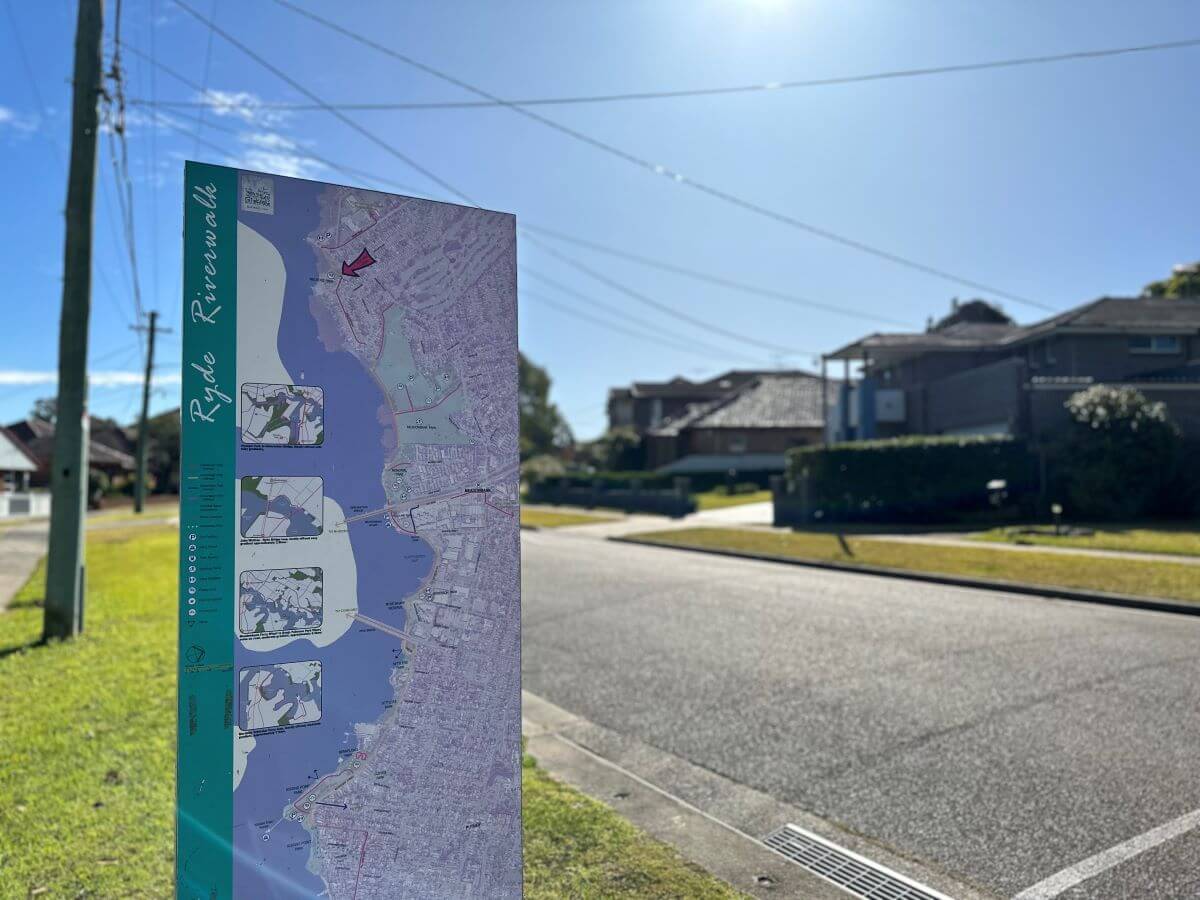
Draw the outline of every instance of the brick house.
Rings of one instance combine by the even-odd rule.
[[[641,435],[649,430],[671,423],[697,404],[707,403],[726,397],[749,382],[766,373],[752,370],[732,370],[708,380],[695,382],[683,377],[677,377],[666,382],[633,382],[630,387],[610,388],[607,403],[609,429],[631,428]]]
[[[950,314],[921,333],[874,333],[822,357],[823,374],[828,361],[843,361],[846,376],[829,411],[828,437],[834,441],[913,434],[1002,434],[1038,438],[1053,434],[1069,421],[1063,404],[1071,394],[1097,383],[1133,385],[1151,399],[1163,401],[1172,417],[1188,437],[1200,437],[1200,298],[1169,299],[1145,296],[1134,298],[1102,298],[1030,325],[1019,325],[994,306],[978,299],[954,306]],[[851,383],[851,364],[859,366],[860,376]]]
[[[103,472],[113,479],[130,476],[134,471],[136,463],[133,443],[125,432],[111,421],[89,417],[89,467]],[[8,425],[7,430],[37,462],[37,469],[31,474],[30,483],[34,486],[49,486],[54,444],[55,425],[42,419],[32,418]]]
[[[824,433],[822,379],[815,374],[798,371],[758,372],[718,399],[693,403],[670,421],[644,431],[647,467],[665,474],[690,475],[733,471],[758,474],[784,471],[786,451],[791,448],[821,442]],[[837,384],[826,384],[826,390],[836,390]]]

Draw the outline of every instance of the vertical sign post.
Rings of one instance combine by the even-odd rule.
[[[520,659],[515,222],[506,214],[191,162],[186,167],[181,549],[177,888],[180,898],[521,896],[520,745]]]

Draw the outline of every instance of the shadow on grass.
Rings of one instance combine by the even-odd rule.
[[[0,659],[29,650],[34,648],[47,646],[48,642],[41,638],[30,641],[24,643],[6,647],[0,647]]]

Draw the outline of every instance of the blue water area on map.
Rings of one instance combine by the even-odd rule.
[[[249,898],[314,897],[325,892],[323,881],[308,870],[309,834],[297,823],[286,819],[272,828],[266,841],[262,824],[277,822],[286,804],[307,787],[336,768],[341,757],[357,748],[353,725],[377,720],[394,696],[388,677],[401,649],[398,639],[356,624],[334,643],[320,649],[303,637],[269,652],[255,652],[238,643],[235,654],[236,667],[309,660],[322,662],[322,718],[317,724],[258,733],[242,780],[234,795],[234,895]],[[317,275],[315,254],[305,238],[318,227],[321,185],[276,177],[274,215],[239,212],[239,220],[269,240],[284,258],[287,280],[277,346],[292,383],[324,388],[324,443],[318,448],[264,447],[252,451],[238,447],[238,475],[324,476],[324,497],[337,501],[346,516],[387,506],[380,476],[385,463],[384,434],[375,410],[385,401],[377,382],[350,352],[325,350],[309,305],[313,280]],[[358,608],[362,614],[400,628],[405,620],[398,603],[417,588],[431,568],[433,552],[424,542],[369,520],[351,523],[348,532],[357,571]],[[310,543],[297,540],[291,566],[313,565],[304,555]],[[256,381],[254,372],[238,372],[242,382]],[[330,595],[325,600],[335,608],[343,598]],[[326,567],[326,584],[338,581]],[[254,296],[238,297],[239,303],[254,303]],[[326,531],[340,523],[325,521]]]
[[[319,670],[300,681],[295,681],[288,671],[277,666],[255,666],[241,669],[239,674],[241,703],[239,707],[239,725],[244,731],[263,726],[251,721],[251,711],[256,701],[269,704],[272,716],[279,715],[278,721],[295,720],[306,702],[312,704],[320,713],[322,702],[321,680]],[[257,675],[263,676],[257,686],[251,685]]]
[[[314,536],[322,533],[322,527],[308,511],[293,504],[288,497],[280,495],[270,498],[268,507],[268,498],[263,496],[259,492],[242,488],[241,498],[240,531],[243,536],[261,537],[266,536],[279,536],[274,532],[261,532],[251,535],[250,529],[259,518],[269,511],[285,518],[289,524],[283,536]]]

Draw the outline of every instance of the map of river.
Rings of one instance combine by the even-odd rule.
[[[238,687],[233,822],[234,893],[245,898],[517,897],[521,896],[519,621],[514,225],[508,215],[281,177],[253,176],[258,198],[269,184],[273,203],[241,206],[238,216],[238,380],[244,384],[237,467],[241,499],[236,558],[246,596],[235,655]],[[317,600],[297,606],[283,581],[292,572],[321,579]]]

